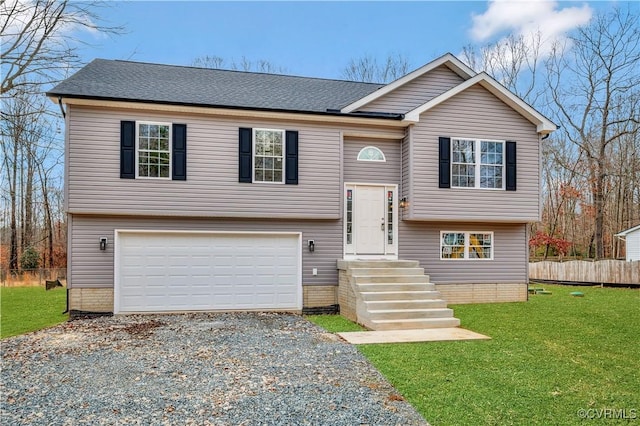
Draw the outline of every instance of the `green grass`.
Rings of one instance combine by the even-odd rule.
[[[637,422],[640,418],[640,290],[574,287],[545,285],[552,295],[532,295],[527,303],[478,304],[452,306],[463,327],[490,336],[493,340],[400,344],[362,345],[358,348],[432,425],[561,425],[584,424],[585,420],[579,416],[579,409],[587,410],[588,424],[619,424],[611,415],[626,416],[628,421]],[[581,291],[586,295],[581,298],[568,295],[573,291]],[[602,409],[612,409],[606,417]]]
[[[333,333],[340,332],[362,331],[367,329],[355,323],[354,323],[339,315],[309,315],[304,317],[314,323]]]
[[[0,338],[13,336],[37,330],[63,322],[68,318],[68,314],[62,314],[66,306],[66,288],[58,288],[48,291],[41,287],[0,287]]]

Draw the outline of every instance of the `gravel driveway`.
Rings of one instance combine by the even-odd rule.
[[[427,425],[424,420],[365,359],[356,349],[296,315],[264,313],[206,314],[123,316],[75,320],[46,330],[3,340],[1,346],[0,423],[4,425],[31,424],[64,425],[90,424],[201,425]]]

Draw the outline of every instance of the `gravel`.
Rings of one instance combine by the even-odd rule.
[[[1,344],[0,424],[36,424],[59,425],[97,424],[188,425],[427,425],[425,421],[354,347],[296,315],[269,313],[236,313],[214,314],[194,314],[118,316],[76,320],[33,333],[3,340]]]

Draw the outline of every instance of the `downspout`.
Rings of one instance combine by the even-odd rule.
[[[61,96],[58,96],[58,103],[63,119],[67,120],[66,119],[66,112],[65,112]],[[65,314],[69,313],[69,289],[67,284],[66,291],[66,307],[65,311],[61,314]],[[65,143],[66,145],[66,140]]]
[[[63,119],[66,119],[66,113],[63,106],[62,98],[60,95],[58,98],[58,103],[61,113],[63,117]]]

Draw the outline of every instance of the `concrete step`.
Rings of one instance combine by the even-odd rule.
[[[367,283],[357,284],[357,289],[361,292],[394,292],[417,291],[430,291],[428,285],[424,283],[410,283]]]
[[[338,269],[357,268],[414,268],[419,267],[419,261],[411,260],[392,260],[394,261],[386,260],[338,260],[337,265]]]
[[[422,309],[416,308],[414,309],[390,309],[368,310],[368,315],[371,320],[392,320],[415,319],[438,318],[453,318],[453,310],[446,308]]]
[[[439,328],[458,327],[460,324],[460,320],[456,318],[423,318],[421,319],[381,320],[371,320],[365,325],[373,330],[389,330],[412,329],[426,329]]]
[[[417,283],[430,284],[429,276],[425,275],[365,275],[361,276],[352,276],[351,279],[353,279],[356,284],[365,283]]]
[[[347,273],[353,276],[369,276],[392,275],[424,275],[424,268],[417,267],[387,268],[384,267],[380,268],[350,268]]]
[[[431,284],[427,284],[428,287],[424,290],[412,291],[399,291],[395,290],[387,291],[379,291],[361,292],[362,299],[365,301],[377,301],[400,300],[432,300],[440,298],[440,293],[435,290],[435,285]],[[391,284],[394,286],[397,284]]]
[[[446,308],[447,306],[446,302],[441,299],[416,299],[410,300],[404,299],[406,300],[388,300],[364,301],[368,311],[393,310],[418,309],[427,309]]]

